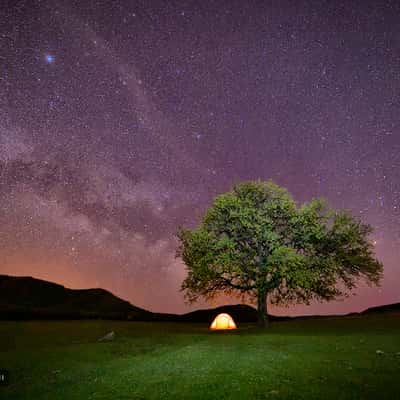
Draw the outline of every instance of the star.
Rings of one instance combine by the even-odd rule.
[[[46,54],[45,57],[45,62],[48,64],[53,64],[55,60],[55,57],[54,56],[50,54]]]

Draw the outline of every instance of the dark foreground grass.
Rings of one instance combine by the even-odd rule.
[[[202,324],[178,324],[99,321],[28,322],[0,322],[0,367],[10,370],[10,385],[0,387],[0,399],[20,399],[190,399],[400,399],[400,315],[395,312],[364,317],[278,322],[265,332],[250,325],[241,325],[237,331],[212,333]],[[117,334],[114,342],[98,342],[97,338],[112,330]]]

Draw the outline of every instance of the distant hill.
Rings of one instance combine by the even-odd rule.
[[[198,310],[185,314],[181,316],[181,320],[190,322],[191,321],[198,321],[204,322],[209,321],[214,319],[217,314],[222,313],[226,313],[230,314],[235,321],[248,322],[253,322],[257,321],[257,310],[253,307],[243,304],[236,305],[227,305],[215,308]]]
[[[70,289],[58,284],[30,277],[17,277],[5,275],[0,275],[0,319],[16,319],[39,318],[47,319],[58,318],[68,319],[85,318],[130,319],[152,319],[152,313],[134,306],[103,289]]]
[[[375,313],[391,311],[399,311],[400,313],[400,303],[393,303],[395,304],[384,305],[373,307],[371,307],[363,311],[361,314],[371,313]]]
[[[229,313],[236,322],[255,322],[257,318],[257,312],[255,308],[244,304],[232,305],[227,305],[215,308],[198,310],[184,314],[176,314],[156,313],[137,307],[126,301],[119,298],[108,291],[100,288],[90,289],[70,289],[58,284],[43,280],[30,277],[20,277],[4,275],[0,275],[0,320],[14,319],[89,319],[93,318],[127,320],[144,321],[195,322],[210,323],[218,313]],[[391,311],[400,311],[400,303],[374,307],[364,310],[360,315],[364,314]],[[281,317],[271,316],[271,320],[284,320],[312,318],[330,318],[335,316]]]
[[[153,320],[161,321],[180,322],[194,322],[211,323],[215,316],[221,313],[229,313],[236,322],[257,322],[257,313],[256,309],[248,305],[242,304],[238,304],[236,305],[227,305],[214,308],[198,310],[184,314],[164,314],[160,313],[154,314]]]

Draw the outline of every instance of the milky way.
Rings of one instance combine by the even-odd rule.
[[[299,203],[323,195],[332,206],[348,209],[375,227],[376,254],[385,265],[385,277],[380,288],[359,287],[357,296],[342,302],[274,311],[280,313],[327,313],[353,311],[377,304],[400,301],[400,23],[400,3],[396,1],[306,1],[302,2],[182,1],[9,1],[0,10],[0,273],[31,276],[51,280],[72,287],[103,287],[139,306],[158,311],[180,312],[186,309],[179,286],[186,273],[182,262],[175,258],[177,226],[195,227],[216,194],[229,190],[234,183],[249,179],[271,179],[288,188]]]

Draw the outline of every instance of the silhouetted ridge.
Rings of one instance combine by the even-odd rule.
[[[152,313],[132,305],[127,301],[121,299],[104,289],[99,288],[91,289],[70,289],[58,284],[30,277],[16,277],[4,275],[0,275],[0,318],[5,319],[10,318],[14,319],[37,318],[100,318],[123,319],[152,319]]]
[[[366,313],[375,313],[391,311],[400,311],[400,303],[395,303],[393,304],[384,305],[373,307],[371,307],[362,312],[363,314]]]

